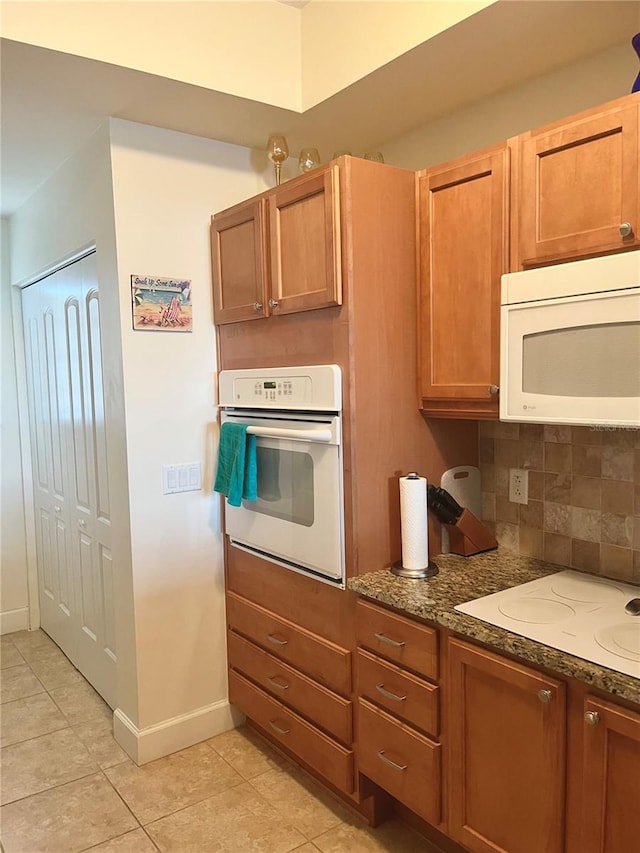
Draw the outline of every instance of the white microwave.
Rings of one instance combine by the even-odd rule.
[[[633,251],[513,273],[502,276],[500,368],[500,419],[524,422],[640,427],[640,251]]]

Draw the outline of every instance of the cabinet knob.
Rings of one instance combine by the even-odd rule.
[[[495,396],[499,394],[499,386],[493,384],[488,387],[489,394],[493,396]]]
[[[633,229],[631,223],[625,222],[619,225],[619,232],[622,237],[628,237],[633,233]]]
[[[86,522],[84,519],[80,519],[79,522],[79,526],[84,527],[86,526]]]
[[[541,703],[547,704],[551,702],[552,696],[552,691],[548,689],[542,689],[538,691],[538,697]]]
[[[254,311],[258,312],[262,311],[263,307],[263,303],[261,302],[254,302],[253,307]]]
[[[587,725],[594,726],[599,723],[600,719],[598,712],[592,711],[588,711],[584,713],[584,718]]]
[[[54,510],[56,513],[60,513],[61,511],[61,506],[57,505],[54,506]]]
[[[270,298],[268,302],[269,307],[273,309],[277,308],[279,303],[277,302],[279,301],[272,298]]]

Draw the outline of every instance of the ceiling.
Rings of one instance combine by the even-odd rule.
[[[304,145],[316,145],[326,159],[334,150],[362,151],[380,146],[450,112],[509,87],[625,42],[640,29],[640,3],[627,0],[569,0],[565,1],[509,0],[489,7],[394,60],[302,114],[292,111],[110,64],[3,39],[0,60],[2,138],[0,167],[2,215],[10,215],[73,153],[106,117],[112,116],[263,150],[267,136],[276,130],[286,134],[292,151]]]

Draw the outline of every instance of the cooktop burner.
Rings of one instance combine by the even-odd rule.
[[[639,596],[638,587],[613,580],[594,578],[575,571],[567,570],[456,606],[455,609],[512,632],[617,671],[640,678],[640,616],[624,610],[627,603]]]

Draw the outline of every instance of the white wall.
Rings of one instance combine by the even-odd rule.
[[[624,44],[509,89],[489,98],[484,99],[385,144],[381,149],[388,163],[410,169],[419,170],[504,140],[512,136],[630,93],[632,84],[637,74],[637,61],[629,44]]]
[[[0,278],[0,376],[1,392],[0,417],[0,634],[28,628],[27,558],[20,447],[15,360],[13,347],[11,293],[9,266],[9,223],[7,219],[0,218],[1,259]]]
[[[194,741],[231,726],[227,696],[222,539],[218,496],[211,493],[211,480],[217,411],[214,404],[216,357],[212,304],[209,223],[212,213],[263,190],[264,184],[253,168],[249,149],[114,119],[111,124],[114,203],[120,292],[122,352],[127,430],[128,473],[139,699],[137,726],[142,761],[151,756],[161,735],[153,729],[169,720],[182,720],[186,731],[192,726]],[[132,330],[130,280],[132,273],[184,278],[192,281],[193,331],[189,333]],[[202,461],[206,484],[203,491],[162,495],[162,464]]]
[[[95,242],[97,249],[108,429],[109,469],[113,511],[114,565],[118,667],[118,706],[115,717],[116,734],[135,760],[143,762],[212,735],[234,723],[227,700],[222,551],[218,496],[211,493],[212,444],[215,434],[214,380],[216,364],[210,276],[209,215],[264,189],[264,180],[253,168],[251,150],[113,119],[55,173],[11,219],[12,282],[26,281],[82,247]],[[181,276],[191,280],[194,317],[192,334],[132,331],[130,274]],[[202,491],[168,496],[161,495],[161,463],[203,461],[210,486]]]

